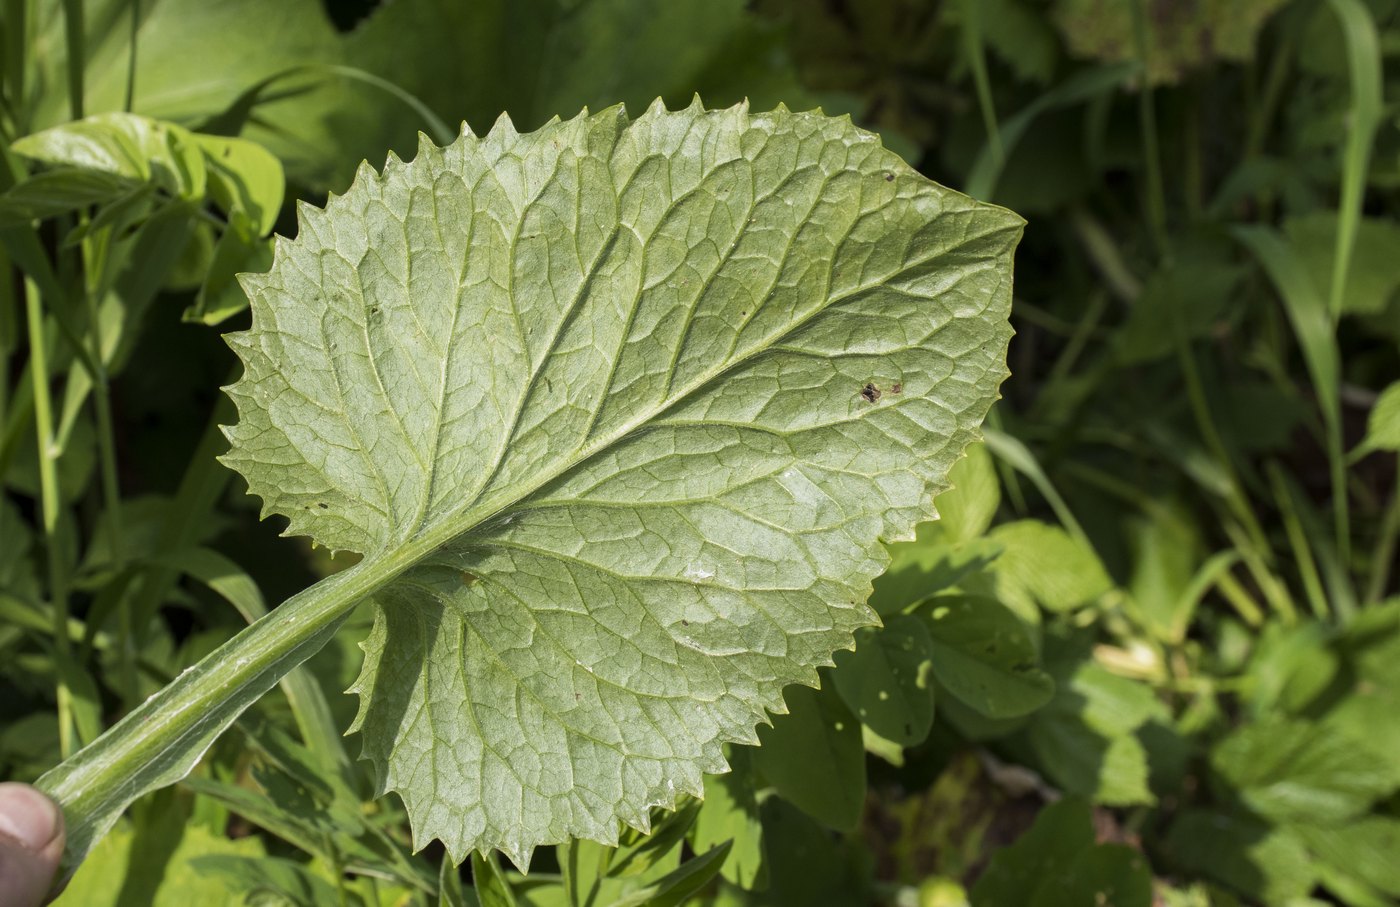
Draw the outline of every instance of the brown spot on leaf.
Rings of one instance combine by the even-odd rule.
[[[896,395],[903,393],[903,387],[902,383],[896,383],[891,386],[889,393]]]
[[[874,403],[880,399],[882,393],[878,387],[872,383],[867,383],[861,391],[861,396],[869,402]]]
[[[460,577],[463,585],[469,588],[473,586],[479,581],[479,577],[468,571],[462,570],[464,571],[460,571]]]

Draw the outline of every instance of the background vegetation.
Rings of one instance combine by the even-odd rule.
[[[419,129],[444,142],[462,119],[481,133],[505,110],[522,131],[587,106],[739,102],[847,112],[936,181],[1012,208],[1030,220],[1018,258],[1011,377],[986,432],[917,542],[901,545],[873,600],[886,622],[840,659],[820,692],[798,689],[759,749],[735,748],[735,773],[707,783],[707,795],[616,850],[582,842],[539,854],[527,879],[482,858],[457,873],[434,846],[411,855],[404,816],[393,798],[374,800],[347,727],[367,612],[220,741],[186,783],[144,800],[92,856],[59,904],[757,904],[1194,905],[1400,902],[1400,496],[1396,488],[1400,435],[1400,85],[1384,68],[1400,51],[1400,4],[1392,0],[485,0],[469,3],[284,0],[6,0],[0,8],[0,661],[0,778],[31,780],[274,603],[342,565],[264,523],[233,473],[216,464],[235,359],[218,336],[247,320],[233,273],[268,267],[271,233],[295,231],[291,201],[344,190],[361,160],[413,154]],[[139,134],[96,120],[89,131],[108,164],[94,171],[44,128],[123,109],[165,122]]]

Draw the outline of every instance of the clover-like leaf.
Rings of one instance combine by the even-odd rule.
[[[298,239],[279,242],[271,272],[245,278],[254,325],[230,339],[247,372],[229,391],[240,411],[227,458],[272,511],[324,546],[360,552],[377,576],[378,621],[367,643],[356,725],[382,788],[401,794],[419,845],[438,837],[458,862],[474,849],[498,848],[523,867],[534,847],[579,836],[614,843],[619,821],[645,829],[650,808],[702,791],[702,773],[725,770],[722,743],[756,742],[755,725],[779,710],[787,683],[816,684],[816,670],[876,617],[864,602],[887,560],[880,540],[909,539],[990,406],[1005,372],[1012,253],[1022,221],[928,181],[847,120],[790,111],[704,110],[698,104],[677,113],[656,105],[634,122],[619,107],[519,135],[505,118],[481,139],[467,132],[445,149],[424,142],[415,161],[362,169],[351,189],[321,210],[302,208]]]

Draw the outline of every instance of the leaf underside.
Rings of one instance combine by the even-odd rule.
[[[655,105],[634,122],[618,107],[519,135],[505,117],[481,139],[467,132],[446,149],[424,142],[415,161],[361,169],[352,188],[320,210],[302,207],[298,239],[279,242],[271,272],[242,278],[252,302],[253,328],[230,338],[246,373],[229,391],[240,411],[226,460],[295,532],[374,561],[413,553],[414,563],[375,596],[379,610],[360,679],[358,729],[381,786],[402,796],[419,846],[440,838],[454,860],[494,847],[524,868],[534,847],[575,837],[615,843],[619,820],[645,830],[650,808],[702,793],[702,772],[724,772],[723,742],[756,742],[755,725],[781,710],[784,685],[817,683],[816,669],[877,618],[864,602],[888,559],[879,541],[909,538],[985,415],[1005,374],[1012,255],[1021,219],[929,182],[847,120],[791,111],[705,110],[697,104],[677,113]]]

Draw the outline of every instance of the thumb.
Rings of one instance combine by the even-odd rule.
[[[37,907],[44,902],[51,888],[64,848],[64,830],[62,813],[55,803],[32,786],[16,783],[0,783],[0,903],[8,907]]]

